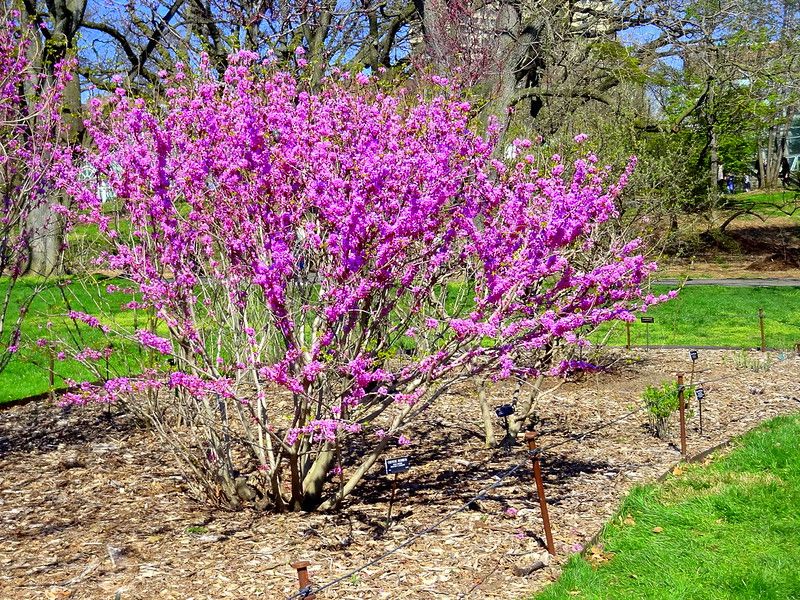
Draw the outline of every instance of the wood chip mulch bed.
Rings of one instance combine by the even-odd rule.
[[[392,452],[411,455],[413,469],[400,477],[392,527],[383,533],[391,481],[376,470],[339,514],[267,514],[249,510],[235,514],[210,510],[186,497],[167,450],[157,447],[150,433],[103,406],[65,411],[38,402],[0,410],[0,598],[196,599],[241,598],[285,598],[297,589],[297,577],[289,562],[309,559],[312,581],[326,584],[387,551],[458,507],[526,457],[522,445],[509,451],[484,449],[475,390],[469,386],[445,398],[412,434],[413,446]],[[480,500],[412,544],[319,594],[318,599],[525,598],[557,577],[564,562],[611,517],[631,486],[657,479],[680,458],[676,443],[658,440],[650,433],[644,411],[582,438],[575,434],[600,427],[634,409],[646,385],[674,379],[674,372],[692,369],[686,350],[630,351],[612,374],[592,374],[579,383],[565,385],[538,408],[545,480],[558,556],[544,568],[522,576],[528,566],[545,559],[539,510],[528,464],[518,470]],[[772,353],[768,372],[736,367],[733,351],[701,351],[696,379],[705,380],[704,435],[699,434],[695,403],[688,428],[689,454],[695,454],[746,431],[769,417],[800,410],[800,358]],[[514,386],[502,382],[489,390],[493,406],[508,401]]]

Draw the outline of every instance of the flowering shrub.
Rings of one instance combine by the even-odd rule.
[[[87,126],[95,147],[76,156],[74,171],[89,163],[97,176],[111,185],[130,220],[130,236],[115,230],[96,197],[97,182],[64,175],[78,209],[73,219],[98,225],[116,249],[101,258],[102,267],[127,274],[137,291],[136,306],[151,311],[153,327],[119,333],[172,361],[171,369],[80,388],[69,401],[125,401],[151,419],[201,492],[232,508],[255,494],[261,504],[279,509],[330,508],[345,498],[389,447],[412,443],[407,426],[450,387],[479,373],[507,376],[557,375],[582,365],[558,358],[558,347],[582,344],[586,331],[611,319],[633,319],[631,311],[657,300],[642,297],[638,287],[655,266],[644,261],[636,242],[622,242],[607,221],[616,219],[615,204],[634,163],[614,182],[591,155],[566,168],[558,156],[538,170],[524,140],[516,142],[523,159],[510,167],[492,158],[497,140],[491,126],[485,138],[469,130],[470,107],[443,89],[430,99],[381,92],[370,78],[328,80],[313,94],[288,74],[271,72],[245,52],[231,58],[231,66],[219,81],[204,67],[196,75],[179,68],[162,101],[149,104],[121,90],[105,101],[93,100]]]
[[[50,170],[63,126],[59,108],[64,87],[71,77],[68,72],[69,61],[53,65],[50,73],[37,71],[29,56],[36,54],[32,46],[36,39],[27,25],[21,22],[19,11],[7,10],[0,9],[0,277],[0,372],[18,349],[21,324],[31,297],[23,298],[16,316],[7,315],[15,282],[28,269],[32,244],[40,238],[57,216],[49,214],[46,200]]]

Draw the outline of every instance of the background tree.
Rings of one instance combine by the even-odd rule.
[[[0,371],[5,367],[19,345],[20,327],[32,297],[26,297],[16,306],[10,305],[15,285],[30,263],[32,250],[42,246],[42,239],[52,231],[47,217],[52,201],[49,173],[64,127],[60,111],[63,94],[70,84],[70,77],[66,71],[67,63],[59,62],[45,68],[30,60],[30,56],[38,55],[36,35],[17,11],[8,10],[0,14],[0,138],[0,271]]]
[[[32,107],[41,103],[43,98],[51,98],[53,94],[51,88],[62,84],[56,67],[66,59],[73,60],[75,56],[77,37],[86,7],[86,0],[66,0],[41,3],[30,0],[10,3],[19,6],[17,10],[32,27],[33,34],[39,39],[28,45],[30,67],[45,76],[40,80],[27,79],[24,95]],[[52,207],[59,199],[49,195],[46,201],[38,203],[27,215],[28,227],[31,233],[29,247],[30,259],[27,270],[34,274],[47,276],[60,270],[63,244],[63,224],[57,213],[53,212]],[[80,84],[78,78],[71,78],[58,93],[62,105],[61,110],[63,117],[67,119],[72,140],[80,139],[82,127]]]
[[[680,26],[662,48],[656,76],[660,86],[661,107],[671,124],[672,132],[688,131],[690,143],[693,137],[697,165],[705,174],[708,206],[718,206],[720,172],[741,175],[764,169],[757,157],[757,147],[768,131],[774,131],[776,122],[785,122],[796,99],[797,72],[793,65],[797,64],[796,41],[786,35],[794,20],[786,12],[780,17],[779,4],[771,1],[751,2],[706,0],[675,5],[673,21]],[[767,186],[774,185],[775,179],[761,172],[760,178]]]

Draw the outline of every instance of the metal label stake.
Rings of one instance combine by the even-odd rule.
[[[650,324],[654,323],[654,317],[649,317],[641,316],[640,321],[645,324],[646,334],[646,349],[648,352],[650,348],[649,335],[649,330]]]
[[[395,473],[393,478],[387,516],[386,525],[387,530],[391,524],[391,520],[394,501],[396,496],[397,482],[399,473]]]
[[[509,426],[508,417],[515,412],[514,408],[512,404],[505,404],[495,408],[495,413],[497,417],[503,418],[504,428],[507,437],[509,434]]]
[[[682,457],[685,459],[687,455],[686,430],[685,421],[685,401],[684,376],[682,373],[677,375],[678,394],[679,406],[680,434],[680,444]]]
[[[391,526],[391,519],[394,501],[396,496],[397,484],[399,474],[410,469],[410,458],[406,456],[407,457],[389,458],[385,459],[385,471],[386,475],[393,475],[391,492],[386,523],[386,530]]]
[[[308,561],[299,561],[290,563],[290,566],[297,570],[299,593],[306,591],[305,595],[302,597],[308,600],[312,600],[316,599],[316,594],[311,593],[311,584],[308,572],[308,567],[312,564]]]
[[[701,436],[703,433],[703,412],[702,408],[703,402],[702,402],[705,397],[705,393],[703,387],[698,387],[695,391],[695,396],[698,402],[699,422],[699,429]]]

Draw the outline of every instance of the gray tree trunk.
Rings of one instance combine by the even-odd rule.
[[[59,273],[61,269],[61,260],[63,241],[63,224],[59,216],[52,211],[53,202],[47,200],[31,211],[28,221],[28,230],[30,237],[30,260],[28,266],[28,273],[41,276],[48,276]]]
[[[482,379],[479,385],[479,400],[484,427],[485,447],[488,448],[493,448],[497,446],[497,443],[494,430],[494,424],[493,419],[494,415],[488,403],[486,395],[486,379]]]
[[[37,23],[44,13],[48,18],[42,22],[44,43],[39,49],[38,56],[32,57],[35,64],[50,72],[51,76],[43,86],[53,85],[52,68],[54,64],[66,57],[74,54],[74,42],[84,16],[87,0],[62,0],[46,3],[46,10],[37,11],[37,3],[26,3],[27,15]],[[53,194],[30,211],[27,227],[30,238],[28,273],[46,276],[60,273],[62,264],[61,257],[64,240],[64,220],[52,211],[52,207],[64,199]],[[81,94],[79,78],[75,76],[67,85],[63,93],[61,110],[71,129],[69,135],[71,141],[79,140],[83,131],[81,111]],[[30,97],[31,102],[35,102],[35,98]]]

